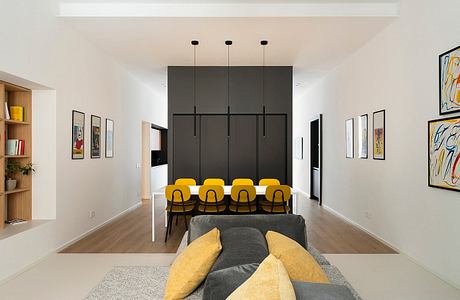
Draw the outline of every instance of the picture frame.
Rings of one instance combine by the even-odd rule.
[[[303,137],[296,137],[294,141],[294,158],[300,160],[304,159],[303,158]]]
[[[460,45],[439,55],[439,111],[440,115],[444,115],[453,113],[460,112]]]
[[[346,158],[354,158],[354,119],[352,118],[345,121],[346,133]]]
[[[106,118],[105,131],[105,157],[108,158],[113,158],[114,153],[113,149],[114,147],[114,143],[113,139],[114,135],[114,121],[111,119]]]
[[[72,134],[71,147],[72,145],[71,155],[71,159],[76,160],[80,159],[84,159],[85,145],[85,113],[76,110],[72,110],[72,128],[71,130]]]
[[[385,114],[386,114],[385,110],[380,110],[373,113],[373,160],[385,160],[386,150],[385,146],[386,142],[385,121],[386,117]]]
[[[358,158],[363,159],[367,159],[368,157],[368,116],[369,115],[365,114],[358,117]]]
[[[91,115],[91,158],[93,159],[100,158],[101,156],[101,117],[95,115]]]
[[[428,121],[428,186],[430,187],[460,192],[460,160],[458,159],[460,156],[460,147],[452,147],[452,145],[458,145],[460,138],[460,116],[432,120]]]

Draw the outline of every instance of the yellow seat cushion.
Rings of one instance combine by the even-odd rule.
[[[166,285],[164,298],[165,300],[182,299],[186,297],[196,289],[206,277],[221,251],[222,247],[220,239],[220,231],[216,228],[215,228],[195,240],[186,248],[179,255],[172,264]]]
[[[270,254],[281,260],[289,275],[292,281],[298,281],[322,283],[330,283],[325,273],[316,261],[307,250],[295,241],[284,235],[273,231],[268,231],[266,234],[266,238]]]
[[[245,203],[241,204],[240,202],[240,206],[238,208],[238,213],[246,213],[253,212],[257,211],[257,206],[255,205],[250,205],[250,207]],[[237,212],[237,205],[233,204],[230,204],[229,206],[229,210],[233,212]]]
[[[286,270],[281,261],[272,255],[268,255],[262,262],[252,276],[248,279],[229,296],[226,300],[239,300],[243,299],[250,300],[296,300],[295,292]]]
[[[173,205],[172,210],[173,213],[180,212],[178,213],[184,212],[182,205]],[[193,210],[195,206],[193,203],[192,204],[183,206],[185,207],[185,212],[189,212]],[[169,202],[166,209],[167,212],[170,212],[171,210],[171,205]]]
[[[284,213],[285,211],[283,207],[284,206],[277,205],[273,206],[273,212],[272,210],[272,206],[270,205],[263,205],[261,206],[264,211],[269,212],[280,213]],[[290,210],[289,206],[286,206],[286,212],[289,212]]]
[[[207,212],[213,213],[222,212],[226,210],[226,205],[219,205],[216,207],[215,205],[211,205],[209,204],[205,206],[200,204],[198,208],[198,209],[200,212],[209,213]]]

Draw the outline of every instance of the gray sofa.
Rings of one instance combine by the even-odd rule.
[[[224,299],[253,274],[259,265],[268,254],[268,249],[265,238],[266,232],[270,230],[278,232],[291,238],[310,251],[315,258],[325,271],[332,284],[309,283],[303,282],[293,282],[297,299],[332,300],[355,300],[360,298],[336,268],[332,268],[326,259],[313,248],[308,246],[305,221],[300,215],[236,215],[222,216],[204,215],[191,218],[187,242],[189,243],[216,227],[220,230],[223,249],[207,277],[206,281],[200,289],[203,300],[211,300]]]

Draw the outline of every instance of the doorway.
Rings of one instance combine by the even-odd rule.
[[[310,122],[309,130],[310,132],[310,198],[318,201],[319,205],[322,205],[322,140],[322,113],[313,118]]]

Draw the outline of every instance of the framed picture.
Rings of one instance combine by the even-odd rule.
[[[365,115],[361,115],[358,119],[358,157],[362,159],[367,159],[368,157],[368,114],[363,114]]]
[[[457,191],[460,191],[460,147],[458,147],[460,140],[460,117],[452,117],[443,119],[428,121],[428,186],[433,187]]]
[[[301,137],[296,137],[294,141],[294,158],[297,159],[302,160],[303,158],[303,138]]]
[[[91,115],[91,158],[100,158],[101,156],[101,119],[99,116]]]
[[[79,111],[73,110],[72,113],[72,152],[71,159],[84,159],[84,144],[85,122],[85,114]]]
[[[376,160],[385,160],[385,110],[381,110],[373,113],[373,158]]]
[[[105,157],[108,158],[112,158],[113,156],[113,145],[114,125],[114,121],[110,119],[106,119],[106,123],[105,140]]]
[[[439,57],[439,109],[441,115],[458,112],[460,111],[460,46],[443,53]]]
[[[346,158],[354,158],[354,119],[349,119],[347,120],[346,121]]]

